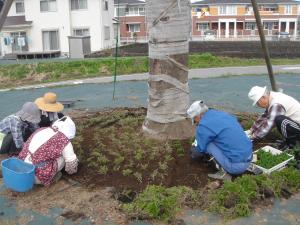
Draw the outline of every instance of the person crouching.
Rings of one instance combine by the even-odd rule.
[[[19,154],[19,158],[24,161],[32,164],[36,166],[35,175],[35,184],[42,184],[48,186],[55,180],[60,179],[56,177],[61,177],[61,171],[65,166],[65,170],[68,174],[72,174],[77,172],[78,160],[76,155],[74,152],[73,147],[70,141],[72,139],[75,137],[76,129],[75,125],[71,118],[66,116],[55,122],[51,127],[43,128],[38,129],[27,141]]]
[[[200,153],[204,154],[208,154],[213,157],[216,162],[221,168],[216,174],[209,174],[208,176],[215,179],[222,179],[231,180],[231,175],[238,175],[244,173],[249,166],[252,159],[252,142],[246,135],[235,117],[227,113],[220,111],[208,108],[203,101],[195,101],[187,111],[188,116],[192,119],[192,122],[196,124],[196,140],[194,145],[192,148],[192,156]]]

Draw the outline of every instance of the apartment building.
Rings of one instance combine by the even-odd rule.
[[[206,40],[206,34],[209,33],[208,40],[219,40],[238,39],[257,40],[259,37],[256,22],[253,12],[251,0],[202,0],[191,3],[192,17],[192,22],[191,35],[193,40]],[[290,34],[291,39],[295,39],[298,34],[300,1],[288,0],[257,0],[267,40],[272,40],[280,32],[286,32]],[[145,16],[145,2],[140,0],[114,0],[115,4],[115,17],[117,17],[117,9],[120,8],[119,12],[120,18],[120,33],[121,41],[126,42],[147,41],[147,32]]]
[[[204,35],[207,30],[215,31],[216,36],[226,38],[249,37],[258,35],[258,31],[252,5],[250,0],[241,0],[237,1],[233,0],[203,0],[192,4],[192,32],[194,39],[198,36]],[[257,0],[258,5],[266,37],[273,37],[280,32],[288,32],[292,37],[296,37],[297,33],[298,15],[298,10],[299,2],[291,0]]]
[[[145,1],[139,0],[114,0],[115,8],[115,17],[119,17],[119,25],[120,37],[121,43],[132,42],[143,42],[147,40],[147,34],[145,10]]]
[[[1,32],[1,52],[2,56],[8,54],[37,52],[41,53],[57,51],[61,54],[69,55],[69,45],[68,36],[90,36],[90,42],[91,50],[95,51],[112,46],[114,42],[113,29],[113,25],[114,9],[113,0],[15,0],[9,12]]]

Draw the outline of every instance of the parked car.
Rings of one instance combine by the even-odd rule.
[[[204,32],[204,40],[207,41],[215,40],[216,38],[216,31],[212,30],[208,30]]]
[[[287,32],[279,32],[277,33],[276,33],[273,40],[278,41],[290,41],[290,34]]]

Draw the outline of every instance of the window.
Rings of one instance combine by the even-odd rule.
[[[197,29],[198,31],[202,31],[209,30],[209,24],[207,23],[197,23]]]
[[[115,8],[115,12],[114,16],[116,17],[121,16],[125,16],[126,14],[126,12],[125,7],[116,8],[118,7]]]
[[[286,5],[285,8],[285,14],[292,14],[292,6],[290,5]]]
[[[59,39],[58,30],[53,30],[55,31],[43,31],[42,33],[43,43],[43,47],[44,51],[57,50],[59,50]]]
[[[52,12],[57,11],[56,0],[40,0],[40,11],[43,12]]]
[[[273,29],[279,29],[279,22],[273,22]]]
[[[108,0],[103,0],[103,7],[106,12],[108,9]]]
[[[265,30],[272,30],[273,28],[273,22],[264,22],[263,25]]]
[[[71,10],[80,10],[87,9],[87,0],[71,0]]]
[[[256,28],[256,22],[245,22],[245,29],[248,30],[255,30]]]
[[[143,7],[136,6],[132,6],[127,8],[126,9],[126,15],[145,15],[145,8]]]
[[[106,40],[110,40],[110,27],[108,26],[104,26],[104,39]]]
[[[274,5],[259,5],[259,11],[275,12],[278,12],[278,6]]]
[[[228,5],[223,5],[219,7],[219,15],[237,15],[237,8],[236,6]]]
[[[26,12],[25,11],[24,6],[24,0],[18,0],[15,2],[16,12],[17,14],[22,13]]]
[[[132,32],[140,32],[140,24],[127,24],[127,31]]]
[[[89,29],[87,28],[77,28],[73,29],[73,35],[76,36],[89,36],[90,34]]]
[[[226,15],[226,6],[222,5],[224,6],[220,6],[219,9],[219,14],[222,15]]]

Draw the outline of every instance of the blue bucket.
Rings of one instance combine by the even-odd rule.
[[[31,164],[25,162],[19,159],[15,158],[11,158],[1,161],[3,179],[4,181],[4,185],[8,188],[14,191],[21,192],[26,192],[33,188],[34,183],[35,179],[35,166]]]

